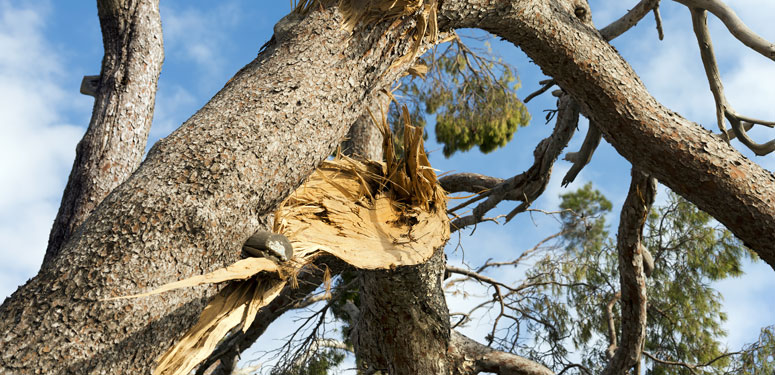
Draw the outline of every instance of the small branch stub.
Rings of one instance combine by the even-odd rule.
[[[270,232],[268,231],[257,231],[247,240],[243,246],[243,251],[251,256],[258,257],[264,257],[268,255],[276,257],[283,261],[293,258],[293,248],[289,241],[284,235]]]
[[[93,75],[91,76],[84,76],[81,85],[80,89],[80,93],[86,95],[90,96],[95,97],[99,86],[100,79],[100,75]]]

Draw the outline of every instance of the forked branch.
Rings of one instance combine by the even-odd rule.
[[[694,32],[697,39],[703,64],[712,94],[713,94],[716,106],[716,121],[723,137],[727,140],[734,138],[732,134],[757,155],[762,156],[775,151],[775,139],[763,144],[758,144],[749,137],[747,133],[754,125],[775,126],[775,122],[765,121],[746,117],[738,114],[726,99],[707,24],[707,13],[706,8],[698,7],[690,7]],[[703,4],[710,9],[719,6],[714,4],[719,3],[734,16],[735,25],[739,24],[744,25],[724,3],[704,0]],[[732,133],[728,132],[725,125],[725,118],[729,121],[732,127]],[[684,4],[696,2],[694,1],[679,1]],[[773,54],[771,58],[775,57],[775,46],[773,46]],[[728,19],[729,14],[724,13]],[[732,29],[728,23],[728,28]]]
[[[556,126],[551,136],[541,141],[534,151],[535,162],[528,170],[523,173],[507,179],[476,197],[455,208],[472,203],[479,200],[487,198],[474,208],[471,215],[457,218],[451,224],[451,230],[455,231],[465,227],[477,224],[484,220],[484,215],[504,199],[513,198],[523,203],[506,215],[506,223],[517,214],[526,210],[544,191],[548,183],[552,167],[561,152],[567,145],[577,125],[579,116],[579,107],[569,96],[563,95],[558,101],[558,113]],[[446,189],[446,181],[453,181],[457,178],[455,174],[439,179],[440,184]]]
[[[674,0],[694,10],[699,9],[706,10],[713,14],[721,20],[733,36],[745,45],[769,59],[775,61],[775,44],[768,41],[754,32],[738,17],[734,11],[721,0]]]

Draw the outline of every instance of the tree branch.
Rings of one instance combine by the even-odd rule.
[[[458,374],[477,374],[481,372],[486,372],[504,375],[555,375],[552,371],[538,363],[514,354],[496,350],[475,341],[461,334],[456,331],[452,331],[450,347],[450,359],[457,364],[456,368]]]
[[[505,180],[482,194],[488,198],[484,201],[478,204],[471,215],[454,219],[451,224],[452,232],[465,227],[479,223],[483,220],[485,214],[503,200],[510,196],[524,202],[505,216],[507,222],[516,214],[524,211],[542,194],[548,183],[553,164],[570,139],[578,123],[579,111],[578,106],[568,96],[563,96],[558,101],[558,112],[557,121],[553,133],[538,144],[534,151],[534,164],[526,171],[521,174]],[[442,179],[454,179],[453,175]]]
[[[591,25],[575,16],[572,4],[535,0],[520,2],[488,2],[484,0],[446,0],[441,5],[439,22],[440,28],[480,27],[516,44],[567,92],[580,102],[583,111],[598,125],[605,139],[623,156],[636,166],[657,178],[664,184],[719,220],[773,268],[775,265],[775,177],[771,173],[745,157],[710,132],[664,107],[653,98],[629,65],[600,35]]]
[[[633,27],[650,12],[658,10],[659,0],[641,0],[636,6],[631,9],[623,16],[602,29],[600,29],[600,33],[605,40],[609,41],[614,39]]]
[[[617,347],[613,356],[602,373],[604,375],[625,374],[631,368],[639,363],[644,340],[647,317],[646,276],[644,272],[642,255],[640,251],[643,227],[656,194],[656,180],[633,168],[630,188],[622,209],[617,240],[617,248],[619,255],[619,271],[620,275],[622,311],[621,322],[621,344]]]
[[[593,121],[590,121],[587,133],[580,149],[578,152],[568,152],[564,160],[572,162],[573,164],[564,177],[562,182],[562,186],[566,186],[574,181],[580,171],[591,161],[592,155],[598,146],[601,139],[602,135],[597,126]]]
[[[707,10],[713,14],[721,20],[733,36],[745,45],[769,59],[775,61],[775,44],[768,41],[757,34],[752,30],[738,17],[734,11],[721,0],[674,0],[685,5],[691,9],[696,8]]]
[[[61,248],[71,237],[77,228],[112,190],[126,180],[142,161],[153,117],[157,84],[164,57],[161,23],[158,0],[126,1],[111,1],[99,0],[97,5],[104,46],[104,53],[100,75],[84,77],[81,92],[94,97],[93,112],[87,131],[76,147],[76,155],[49,238],[43,263],[48,262],[59,254]]]

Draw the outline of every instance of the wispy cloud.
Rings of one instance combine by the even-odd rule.
[[[83,131],[80,127],[67,124],[61,113],[75,94],[69,96],[61,86],[65,71],[63,64],[45,37],[44,29],[49,10],[44,6],[15,6],[6,0],[0,3],[0,77],[0,124],[4,132],[0,140],[0,239],[0,272],[4,278],[0,295],[5,296],[36,272],[42,259],[51,224],[57,209],[63,186],[73,160],[75,146]]]
[[[161,7],[166,54],[171,57],[170,61],[190,62],[187,68],[196,70],[199,76],[198,81],[202,83],[213,81],[210,78],[222,75],[228,64],[228,49],[236,45],[229,36],[242,19],[241,5],[234,1],[208,4],[209,9],[204,7],[195,8],[191,5],[169,5]],[[178,69],[187,69],[179,65]],[[222,84],[222,80],[216,80]]]

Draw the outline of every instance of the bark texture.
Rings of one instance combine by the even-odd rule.
[[[201,274],[235,261],[245,240],[259,228],[267,229],[259,220],[303,181],[340,141],[350,124],[363,112],[363,102],[375,89],[395,80],[408,66],[391,66],[411,48],[411,41],[398,38],[414,22],[408,18],[350,33],[340,28],[341,16],[335,8],[315,9],[285,32],[255,60],[245,67],[207,104],[170,136],[156,144],[138,170],[102,202],[61,250],[61,255],[44,265],[38,275],[21,287],[0,306],[1,369],[14,373],[148,373],[159,355],[195,322],[205,302],[216,290],[210,287],[192,288],[146,298],[105,302],[103,298],[134,293],[197,274]]]
[[[364,112],[352,126],[342,144],[342,153],[349,156],[357,156],[368,159],[381,161],[383,158],[383,137],[381,132],[374,120],[381,121],[383,113],[386,117],[391,100],[386,93],[380,91],[375,94]]]
[[[442,287],[445,265],[442,248],[439,248],[431,259],[423,265],[402,267],[392,271],[370,271],[361,273],[360,312],[355,334],[354,345],[359,366],[366,372],[377,370],[387,374],[447,374],[450,370],[447,353],[450,337],[449,315]]]
[[[92,116],[86,134],[76,147],[76,156],[49,239],[44,262],[50,261],[70,238],[81,223],[112,190],[127,179],[140,163],[144,154],[149,130],[152,122],[157,84],[164,56],[161,24],[158,0],[101,0],[97,2],[104,46],[104,55],[99,83],[96,92]]]
[[[585,2],[578,0],[563,2],[540,0],[495,2],[484,0],[446,0],[441,5],[439,23],[442,30],[449,28],[478,27],[491,32],[517,45],[539,66],[582,105],[582,112],[588,114],[598,125],[604,137],[623,156],[635,166],[654,177],[720,221],[771,266],[775,267],[775,198],[775,175],[746,158],[716,135],[665,107],[652,97],[629,65],[587,20],[576,17],[574,9],[585,6]]]
[[[633,168],[631,185],[621,213],[617,241],[621,294],[621,342],[602,374],[606,375],[625,374],[631,368],[640,362],[645,335],[647,308],[646,278],[644,267],[641,241],[643,227],[655,198],[657,184],[656,180]]]

